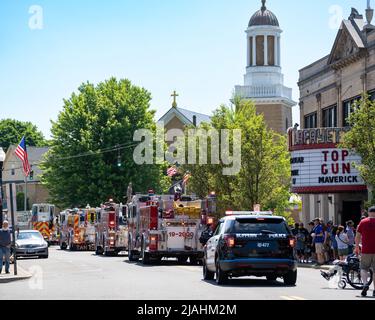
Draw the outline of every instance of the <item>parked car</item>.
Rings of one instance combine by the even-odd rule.
[[[40,258],[48,258],[49,252],[48,247],[48,243],[44,239],[42,235],[39,231],[35,230],[25,230],[17,232],[16,241],[16,249],[17,257],[23,257],[36,256]]]
[[[221,219],[212,238],[209,239],[205,248],[203,264],[203,275],[205,280],[212,280],[216,277],[217,284],[225,284],[229,278],[247,276],[265,277],[270,281],[275,281],[278,277],[283,278],[285,285],[295,285],[297,280],[297,262],[294,251],[295,240],[291,233],[284,217],[274,216],[270,213],[238,212],[228,212],[226,217]]]

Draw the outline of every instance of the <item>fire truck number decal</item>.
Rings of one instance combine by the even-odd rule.
[[[169,232],[169,237],[175,237],[188,238],[192,238],[194,237],[194,233],[192,232]]]

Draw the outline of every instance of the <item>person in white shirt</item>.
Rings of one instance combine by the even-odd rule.
[[[348,236],[345,232],[345,227],[341,226],[338,229],[336,236],[336,240],[338,247],[338,251],[339,257],[341,261],[345,261],[345,260],[349,253],[349,240]]]

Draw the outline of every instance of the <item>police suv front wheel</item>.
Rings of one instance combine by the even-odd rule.
[[[203,276],[204,280],[213,280],[215,276],[215,273],[208,270],[207,266],[204,260],[203,262]]]
[[[285,274],[283,278],[284,280],[284,284],[289,286],[293,286],[296,285],[297,279],[297,271],[289,271],[286,275]]]
[[[221,269],[220,264],[218,258],[216,261],[216,283],[219,285],[223,285],[227,283],[228,279],[228,275],[224,272]]]

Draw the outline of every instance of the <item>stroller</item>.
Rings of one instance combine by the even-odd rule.
[[[321,275],[329,282],[334,276],[338,277],[338,287],[341,289],[345,289],[348,284],[355,289],[359,290],[363,290],[364,286],[361,276],[360,262],[360,258],[354,254],[347,256],[346,261],[342,261],[336,260],[332,269],[327,272],[321,271]],[[371,284],[373,277],[373,270],[370,270],[368,281],[365,285]]]

